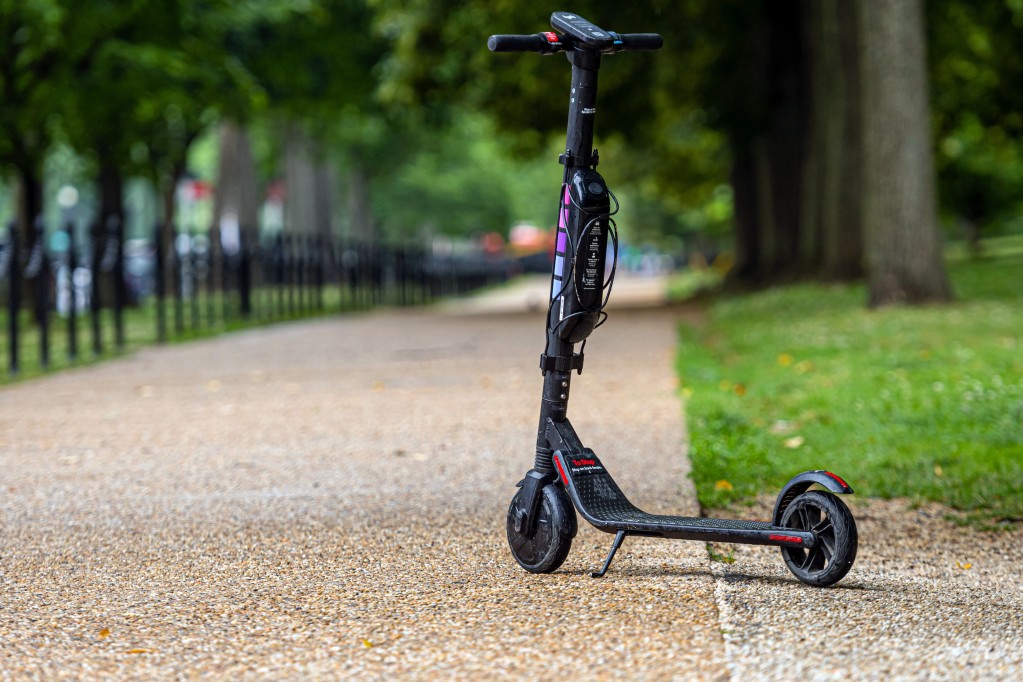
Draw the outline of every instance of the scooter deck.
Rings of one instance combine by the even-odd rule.
[[[641,510],[630,502],[593,452],[587,448],[582,454],[567,454],[561,451],[554,452],[555,466],[574,504],[582,516],[591,524],[604,532],[630,535],[723,542],[812,548],[815,538],[813,533],[774,525],[768,522],[651,514]]]

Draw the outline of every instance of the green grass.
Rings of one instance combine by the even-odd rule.
[[[692,442],[693,476],[702,505],[716,508],[779,488],[791,476],[805,469],[826,468],[844,476],[860,495],[938,501],[970,513],[970,518],[999,519],[1023,516],[1023,239],[1011,238],[987,247],[988,256],[978,262],[950,255],[949,269],[959,300],[947,306],[866,310],[863,286],[797,285],[717,301],[709,309],[707,323],[699,329],[683,327],[678,364]]]
[[[710,267],[702,268],[687,268],[679,271],[671,276],[667,283],[667,297],[669,301],[682,301],[690,299],[703,293],[719,288],[724,278],[718,270]]]

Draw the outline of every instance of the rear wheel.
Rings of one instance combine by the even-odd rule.
[[[560,567],[568,555],[577,526],[575,511],[566,493],[557,485],[552,484],[543,487],[533,535],[526,535],[523,525],[523,489],[519,490],[513,498],[508,511],[506,527],[509,546],[516,561],[527,571],[534,573],[550,573]]]
[[[854,518],[846,505],[836,496],[828,492],[810,491],[797,496],[786,509],[782,518],[781,525],[787,528],[815,532],[817,540],[813,548],[807,549],[784,547],[780,550],[788,567],[801,582],[822,587],[831,585],[842,579],[853,565],[856,555],[858,539]]]

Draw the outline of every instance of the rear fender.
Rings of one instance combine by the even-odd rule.
[[[815,470],[801,473],[790,480],[783,488],[777,498],[772,519],[774,526],[780,526],[782,518],[787,507],[794,499],[815,484],[819,484],[835,494],[852,494],[853,490],[844,480],[835,474],[824,470]]]

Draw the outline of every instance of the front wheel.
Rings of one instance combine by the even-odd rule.
[[[564,490],[553,484],[544,486],[537,515],[534,534],[527,536],[524,529],[516,530],[523,505],[523,489],[519,490],[511,501],[507,516],[507,537],[512,554],[521,567],[532,573],[550,573],[560,567],[568,555],[576,529],[576,518],[574,509]]]
[[[798,579],[807,584],[823,587],[836,583],[846,575],[854,563],[858,542],[857,530],[853,516],[846,505],[836,496],[828,492],[810,491],[797,496],[786,509],[780,524],[787,528],[815,532],[817,539],[812,549],[783,547],[781,551],[787,566]]]

